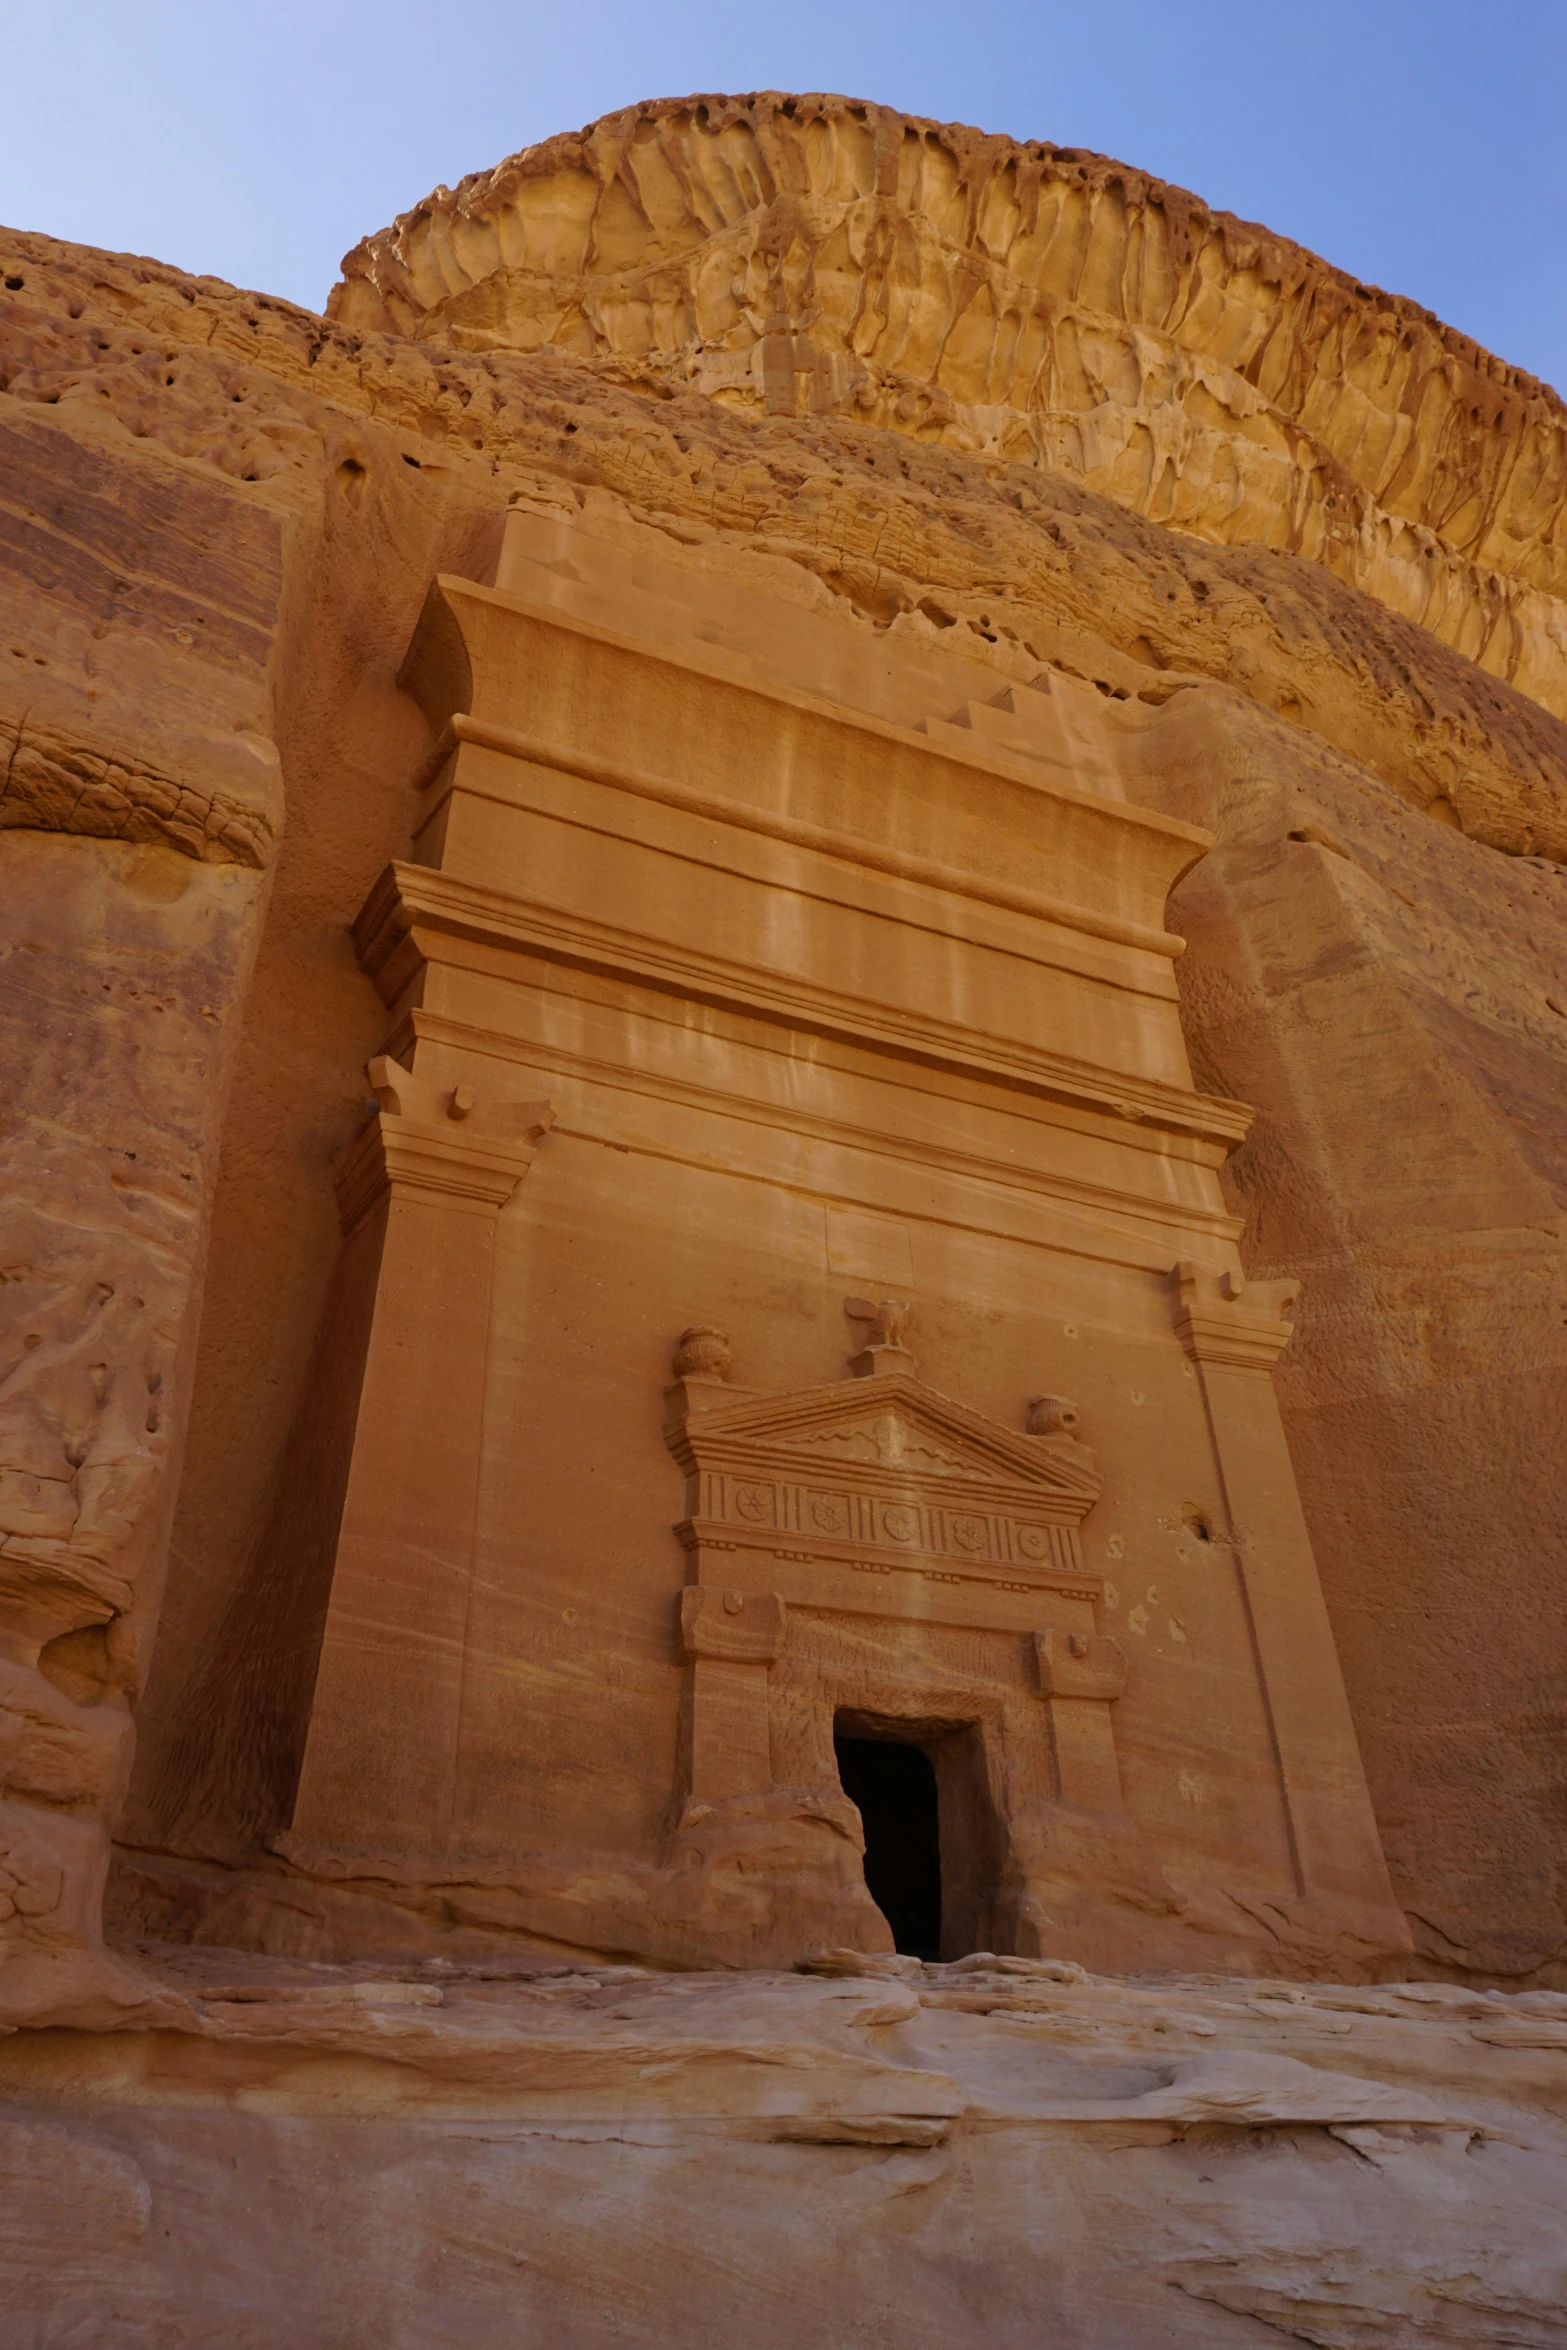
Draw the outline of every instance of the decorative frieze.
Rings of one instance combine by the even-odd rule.
[[[848,1310],[874,1333],[851,1360],[852,1379],[779,1396],[730,1387],[722,1380],[687,1378],[670,1391],[669,1441],[688,1472],[687,1515],[676,1528],[699,1583],[719,1576],[712,1555],[832,1565],[857,1573],[843,1584],[842,1604],[853,1611],[886,1612],[886,1604],[863,1578],[895,1575],[1018,1593],[1054,1591],[1091,1601],[1100,1586],[1085,1568],[1077,1529],[1100,1491],[1092,1454],[1058,1423],[1045,1440],[1007,1429],[919,1382],[901,1334],[909,1309],[854,1300]],[[685,1337],[676,1362],[693,1359],[698,1335],[711,1358],[715,1332]]]

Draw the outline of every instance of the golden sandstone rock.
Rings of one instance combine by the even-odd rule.
[[[26,2342],[113,2324],[236,2339],[495,2341],[749,2338],[959,2337],[1208,2344],[1212,2307],[1319,2342],[1560,2341],[1561,1795],[1567,869],[1559,402],[1424,317],[1122,168],[819,98],[641,107],[440,195],[350,257],[327,320],[160,267],[11,234],[0,240],[0,848],[8,883],[0,1461],[0,2022],[0,2269]],[[149,2225],[212,2160],[282,2179],[275,2209]],[[310,2279],[265,2286],[318,2161],[346,2183]],[[1039,2194],[1118,2253],[1041,2254]]]
[[[925,441],[1068,476],[1153,519],[1219,545],[1252,544],[1309,556],[1567,716],[1567,416],[1555,394],[1404,301],[1358,283],[1270,233],[1104,157],[920,121],[844,98],[764,95],[639,105],[440,190],[349,255],[328,309],[345,325],[425,338],[467,352],[556,350],[633,383],[695,389],[749,415],[841,416]]]

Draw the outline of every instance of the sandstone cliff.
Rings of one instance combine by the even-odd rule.
[[[351,257],[327,320],[148,262],[0,232],[0,822],[4,1229],[0,1303],[0,2342],[402,2343],[659,2341],[1097,2343],[1560,2344],[1567,1884],[1561,1875],[1567,1223],[1567,681],[1561,404],[1422,314],[1122,167],[823,99],[746,98],[638,108],[438,195]],[[1051,672],[1104,717],[1133,797],[1217,836],[1168,906],[1195,1081],[1259,1113],[1227,1176],[1252,1271],[1304,1287],[1278,1386],[1391,1875],[1425,1982],[1107,1981],[1052,1961],[818,1958],[809,1974],[668,1975],[538,1944],[568,1927],[465,1881],[398,1908],[291,1863],[270,1846],[277,1712],[255,1702],[284,1597],[266,1567],[339,1240],[330,1169],[359,1128],[385,1017],[347,928],[387,859],[405,856],[430,728],[398,673],[433,572],[490,578],[511,505],[690,569],[693,609],[759,590],[864,661],[942,659],[979,704]],[[1277,1916],[1255,1921],[1280,1976],[1346,1972]],[[1173,1633],[1128,1590],[1114,1625],[1137,1665]],[[1170,1571],[1212,1527],[1164,1528]]]
[[[643,109],[432,202],[359,256],[327,321],[156,265],[8,236],[0,310],[7,547],[4,852],[28,915],[12,938],[13,1230],[4,1414],[12,2011],[88,2017],[135,1986],[82,1965],[125,1775],[127,1709],[143,1688],[130,1912],[170,1853],[215,1870],[246,1857],[222,1759],[200,1735],[209,1655],[238,1598],[300,1394],[336,1237],[326,1170],[355,1127],[380,1015],[344,929],[385,858],[401,852],[426,731],[395,675],[432,570],[485,573],[508,499],[625,519],[877,631],[953,646],[1003,684],[1050,666],[1159,711],[1147,796],[1217,828],[1221,847],[1171,910],[1191,936],[1183,1005],[1205,1082],[1262,1110],[1231,1170],[1257,1268],[1309,1278],[1283,1392],[1385,1838],[1425,1966],[1550,1982],[1562,1967],[1558,1772],[1563,1066],[1567,1053],[1567,732],[1558,716],[1561,411],[1550,397],[1415,313],[1113,167],[943,132],[833,100]],[[155,1657],[149,1649],[172,1522],[172,1570]],[[237,1884],[233,1939],[258,1930]]]
[[[1359,283],[1263,228],[1213,211],[1195,196],[1092,153],[986,135],[839,98],[769,94],[642,104],[534,148],[431,196],[349,254],[329,309],[342,322],[473,350],[553,350],[650,389],[693,387],[748,415],[842,416],[946,447],[1037,465],[1203,541],[1284,549],[1318,561],[1562,714],[1567,710],[1567,417],[1557,395],[1406,301]]]

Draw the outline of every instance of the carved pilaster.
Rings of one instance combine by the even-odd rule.
[[[692,1659],[767,1665],[775,1662],[782,1648],[786,1616],[785,1603],[776,1595],[688,1587],[681,1595],[681,1629],[687,1655]]]
[[[327,1522],[331,1562],[325,1624],[290,1835],[300,1845],[384,1853],[441,1851],[451,1831],[466,1630],[475,1543],[496,1218],[525,1175],[554,1114],[547,1103],[492,1101],[467,1083],[438,1087],[383,1056],[369,1065],[379,1113],[346,1155],[336,1176],[344,1245],[344,1319],[364,1335],[327,1353],[320,1413],[342,1433],[317,1451],[342,1462],[332,1487],[310,1498],[312,1511]]]
[[[1186,1260],[1173,1269],[1177,1300],[1173,1322],[1184,1349],[1195,1361],[1270,1372],[1294,1332],[1290,1316],[1301,1290],[1297,1280],[1251,1282],[1232,1270],[1215,1271]]]
[[[1123,1799],[1109,1708],[1124,1692],[1127,1667],[1124,1653],[1114,1640],[1096,1633],[1064,1633],[1052,1628],[1033,1635],[1041,1693],[1049,1709],[1059,1797],[1063,1803],[1094,1810],[1121,1812]]]
[[[768,1672],[783,1648],[786,1604],[772,1593],[686,1588],[680,1601],[683,1644],[691,1664],[691,1759],[689,1793],[693,1799],[707,1801],[768,1792],[772,1784]]]
[[[1293,1333],[1288,1314],[1299,1294],[1298,1282],[1250,1282],[1233,1270],[1216,1271],[1184,1260],[1173,1271],[1175,1329],[1197,1367],[1273,1741],[1299,1893],[1309,1900],[1357,1904],[1378,1913],[1395,1947],[1408,1936],[1392,1894],[1325,1605],[1272,1385],[1272,1367]]]

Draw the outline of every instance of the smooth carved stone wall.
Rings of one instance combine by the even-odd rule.
[[[935,124],[839,97],[675,99],[627,109],[435,193],[349,254],[329,308],[346,325],[432,339],[468,351],[550,349],[613,369],[622,379],[696,389],[752,415],[839,416],[996,458],[1031,461],[1204,540],[1288,549],[1324,564],[1560,713],[1567,714],[1567,416],[1557,395],[1405,301],[1360,284],[1264,229],[1212,211],[1194,196],[1095,155]]]

